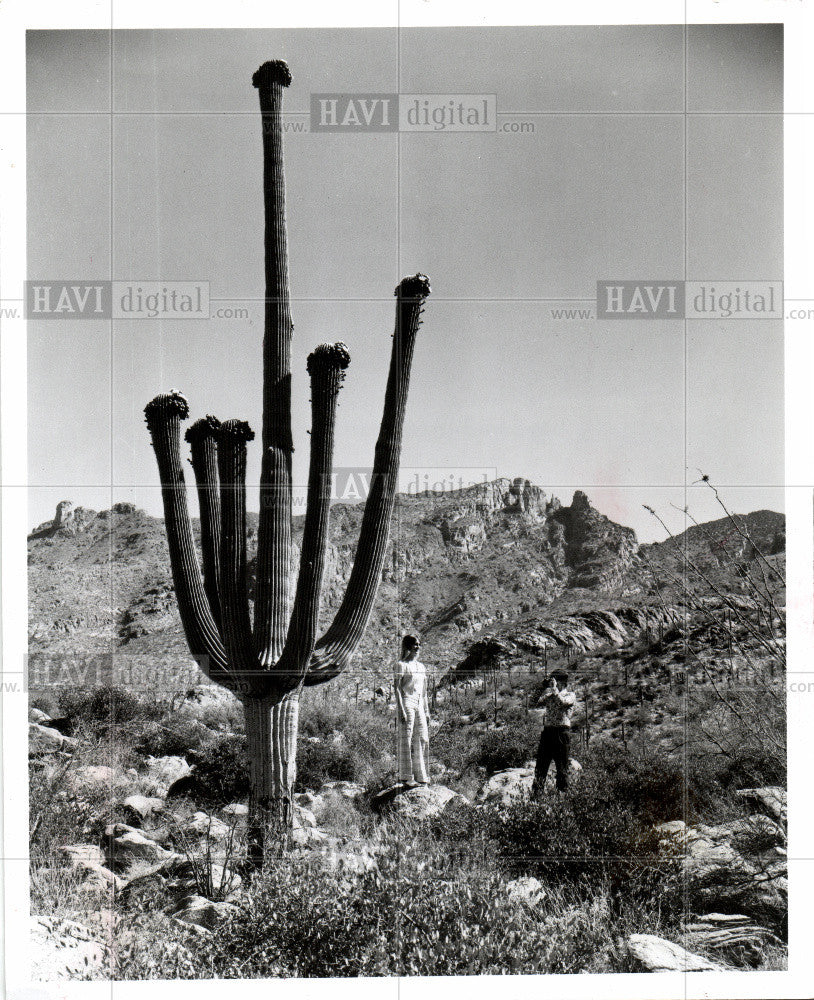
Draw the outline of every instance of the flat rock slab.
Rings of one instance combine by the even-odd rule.
[[[688,951],[679,945],[654,935],[642,934],[635,934],[628,937],[627,942],[630,954],[645,970],[652,972],[674,972],[723,971],[725,967],[701,956]]]

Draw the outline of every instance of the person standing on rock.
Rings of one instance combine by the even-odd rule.
[[[411,786],[429,784],[427,765],[429,734],[429,713],[427,699],[426,668],[418,659],[420,643],[415,635],[404,635],[402,642],[401,657],[396,666],[394,682],[396,703],[399,780]]]
[[[556,770],[556,788],[564,792],[568,786],[568,778],[571,718],[576,702],[575,694],[567,689],[568,677],[564,671],[555,671],[550,677],[542,699],[545,712],[544,724],[537,753],[534,781],[531,794],[535,797],[542,795],[550,766],[553,760]]]

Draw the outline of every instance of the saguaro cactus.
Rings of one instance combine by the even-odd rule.
[[[244,706],[250,774],[249,830],[251,859],[262,862],[264,834],[271,816],[290,822],[295,775],[299,700],[302,688],[329,681],[347,666],[367,626],[382,571],[396,491],[401,442],[412,357],[424,303],[430,292],[428,279],[420,274],[403,279],[396,289],[396,320],[382,420],[355,560],[342,603],[323,637],[316,637],[329,524],[330,488],[337,399],[350,358],[344,343],[319,345],[308,358],[312,413],[308,496],[296,591],[291,602],[289,575],[292,539],[291,323],[285,215],[281,114],[283,88],[291,82],[285,62],[266,62],[254,75],[253,84],[259,91],[263,127],[266,289],[263,358],[263,410],[260,509],[253,623],[247,583],[246,526],[246,453],[254,434],[246,422],[208,417],[194,422],[186,432],[199,496],[203,573],[198,563],[189,516],[180,449],[180,426],[189,409],[186,399],[177,392],[157,396],[144,409],[159,468],[169,549],[177,602],[190,649],[210,678],[237,694]]]

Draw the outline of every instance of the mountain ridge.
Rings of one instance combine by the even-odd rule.
[[[453,491],[398,494],[386,561],[370,626],[357,655],[358,669],[390,662],[398,634],[419,630],[435,656],[449,663],[461,661],[489,628],[503,631],[515,621],[523,629],[530,616],[543,623],[593,611],[611,612],[664,600],[665,581],[654,588],[654,573],[666,572],[687,547],[706,565],[712,562],[720,575],[729,563],[756,557],[757,548],[777,559],[785,525],[784,516],[767,510],[736,516],[756,550],[751,553],[728,517],[660,542],[640,545],[633,529],[617,524],[592,506],[586,494],[578,489],[567,507],[525,478],[502,479]],[[62,501],[52,522],[44,522],[29,535],[30,651],[66,655],[119,650],[145,657],[190,659],[175,605],[163,521],[125,502],[100,513]],[[364,505],[333,504],[321,624],[326,627],[342,598],[351,567]],[[248,514],[249,583],[252,590],[258,514]],[[294,520],[295,549],[301,536],[303,517]],[[299,552],[295,550],[291,576],[295,576]],[[199,524],[192,522],[197,542]]]

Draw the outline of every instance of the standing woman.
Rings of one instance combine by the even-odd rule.
[[[429,734],[429,715],[427,699],[426,668],[418,659],[420,643],[415,635],[404,635],[402,642],[401,657],[395,668],[394,686],[396,699],[399,779],[408,785],[429,784],[427,765]]]

